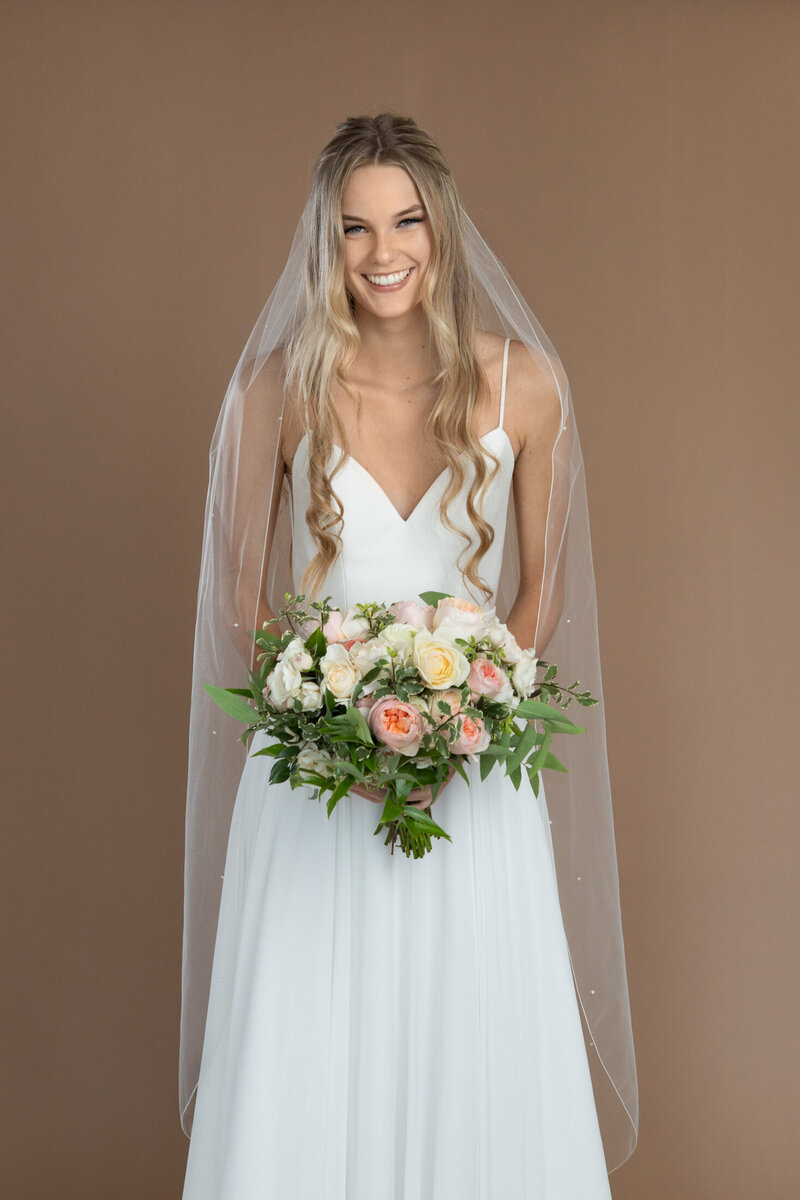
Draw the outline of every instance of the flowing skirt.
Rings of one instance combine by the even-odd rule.
[[[431,810],[453,841],[438,840],[422,860],[409,859],[374,835],[381,807],[356,796],[344,797],[331,816],[309,790],[267,784],[271,759],[249,757],[244,768],[230,830],[199,1084],[182,1200],[607,1200],[611,1195],[558,895],[543,785],[536,800],[525,777],[518,793],[497,767],[483,783],[476,764],[466,763],[470,784],[455,775]]]

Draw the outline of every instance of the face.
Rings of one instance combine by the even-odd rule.
[[[345,283],[356,304],[356,308],[382,319],[406,315],[420,303],[422,284],[431,255],[432,244],[428,218],[416,186],[404,169],[396,165],[372,164],[354,169],[341,197],[345,253]]]

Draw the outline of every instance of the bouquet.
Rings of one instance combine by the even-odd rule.
[[[419,859],[432,848],[432,838],[452,840],[428,812],[408,802],[411,791],[429,786],[434,800],[454,770],[468,780],[463,759],[479,763],[481,780],[499,763],[518,790],[524,769],[538,797],[540,769],[566,770],[549,748],[555,733],[577,734],[584,731],[563,712],[573,698],[584,707],[598,703],[588,692],[577,692],[578,680],[567,688],[557,682],[557,666],[536,659],[532,650],[524,650],[494,613],[467,600],[437,592],[423,592],[416,601],[358,603],[343,612],[326,599],[304,607],[305,595],[285,596],[285,608],[253,635],[258,651],[246,688],[220,688],[205,684],[206,690],[224,711],[247,726],[241,741],[260,729],[276,740],[253,754],[273,758],[269,781],[314,788],[317,800],[327,795],[327,817],[354,785],[385,790],[385,802],[375,835],[386,829],[385,843]],[[269,629],[283,618],[289,627],[282,635]]]

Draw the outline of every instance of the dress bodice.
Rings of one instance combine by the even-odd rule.
[[[437,590],[487,603],[481,595],[472,594],[457,564],[460,556],[463,564],[471,554],[463,537],[445,526],[439,516],[439,504],[448,484],[448,468],[444,468],[404,520],[375,478],[356,460],[347,456],[333,484],[343,506],[342,551],[332,566],[320,595],[331,595],[334,603],[343,609],[354,603],[371,600],[388,603],[403,599],[416,599],[421,590]],[[478,571],[495,593],[499,582],[514,461],[513,447],[503,424],[508,347],[505,342],[499,424],[480,438],[480,444],[498,456],[499,470],[483,492],[482,514],[494,531],[494,541],[479,563]],[[295,453],[292,468],[292,567],[295,592],[299,592],[303,572],[317,551],[304,515],[310,504],[308,469],[308,438],[304,435]],[[471,535],[474,548],[478,540],[467,514],[466,501],[475,469],[469,463],[460,493],[450,501],[448,514],[456,527]],[[334,445],[330,470],[338,463],[343,451]]]

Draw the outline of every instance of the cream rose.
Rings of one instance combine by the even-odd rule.
[[[324,689],[330,691],[337,701],[346,702],[350,700],[354,687],[360,678],[360,674],[351,660],[349,652],[341,645],[335,643],[328,646],[325,654],[320,661],[320,668],[322,672]]]
[[[442,690],[460,686],[466,679],[469,673],[469,662],[459,648],[448,641],[427,631],[419,631],[415,638],[413,652],[413,661],[425,683],[437,690]]]

